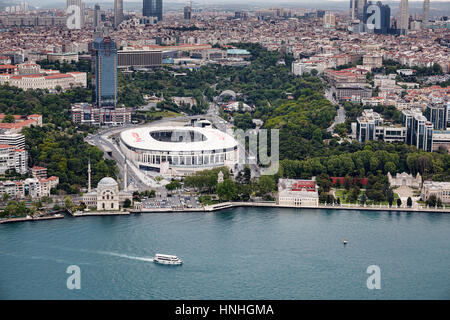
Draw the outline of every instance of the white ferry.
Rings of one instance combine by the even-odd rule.
[[[153,259],[153,261],[156,263],[170,265],[180,265],[184,262],[181,259],[176,256],[170,255],[158,254],[157,253]]]

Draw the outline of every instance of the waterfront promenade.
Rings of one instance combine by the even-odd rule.
[[[198,211],[208,212],[217,211],[225,209],[241,207],[253,207],[255,208],[260,207],[279,208],[314,209],[337,210],[375,211],[385,211],[408,212],[429,212],[450,213],[450,206],[445,206],[441,208],[429,208],[418,205],[411,207],[403,206],[399,207],[395,206],[379,205],[369,205],[363,206],[356,204],[350,204],[332,205],[320,204],[317,206],[287,206],[279,205],[274,202],[226,202],[197,208],[186,208],[182,210],[169,208],[144,208],[140,210],[130,210],[131,213],[141,213],[164,212],[200,212]]]
[[[0,224],[17,222],[34,221],[51,220],[56,219],[60,219],[64,218],[64,215],[62,214],[55,214],[55,215],[39,217],[34,217],[28,216],[26,217],[14,218],[0,219]]]
[[[249,207],[256,208],[260,207],[269,208],[304,209],[342,210],[365,211],[411,212],[444,213],[450,213],[450,206],[445,206],[441,208],[435,208],[425,207],[418,205],[411,207],[403,207],[380,205],[369,205],[363,206],[355,204],[328,205],[324,204],[320,204],[317,206],[287,206],[279,205],[274,202],[225,202],[217,204],[195,208],[144,208],[139,210],[133,209],[126,211],[113,211],[103,212],[99,211],[85,212],[67,212],[73,217],[114,216],[128,216],[132,214],[157,213],[178,213],[201,212],[210,212],[242,207]],[[6,223],[60,219],[65,217],[61,214],[42,217],[28,217],[18,218],[0,219],[0,224]]]

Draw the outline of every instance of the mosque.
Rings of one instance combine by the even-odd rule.
[[[109,177],[104,177],[99,181],[96,189],[91,189],[91,166],[89,161],[88,166],[88,192],[83,195],[82,200],[88,208],[91,207],[95,207],[99,211],[116,210],[120,210],[120,206],[124,203],[126,199],[132,200],[132,193],[128,191],[127,180],[127,164],[125,161],[124,172],[124,186],[122,191],[119,191],[119,185],[113,178]]]

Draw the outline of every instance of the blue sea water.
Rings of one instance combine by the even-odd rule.
[[[0,225],[0,299],[450,299],[450,214],[371,212],[265,208],[239,208],[210,213],[163,213],[108,217],[87,217]],[[183,258],[184,264],[178,267],[157,265],[150,260],[155,253],[173,254]],[[81,271],[81,290],[68,290],[66,283],[69,275],[66,270],[69,265],[78,265]],[[378,265],[381,271],[381,289],[369,290],[365,284],[369,275],[366,271],[369,265]],[[344,236],[349,240],[347,245],[343,245]]]

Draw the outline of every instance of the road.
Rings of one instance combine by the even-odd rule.
[[[339,109],[337,110],[337,114],[332,124],[328,129],[327,127],[327,132],[333,132],[335,126],[338,124],[344,123],[346,119],[346,113],[344,107],[335,100],[330,89],[326,89],[325,93],[325,97],[334,105],[338,104],[339,105]]]
[[[213,123],[218,129],[224,132],[227,132],[227,129],[233,127],[226,120],[222,119],[219,115],[219,107],[215,102],[210,102],[208,111],[206,115]],[[252,178],[256,177],[260,177],[261,174],[260,169],[256,163],[249,163],[251,171],[251,176]],[[241,143],[240,146],[245,151],[245,155],[246,159],[245,163],[249,162],[248,158],[252,158],[256,159],[256,155],[251,155],[245,148]],[[239,170],[243,170],[245,164],[239,164]]]

